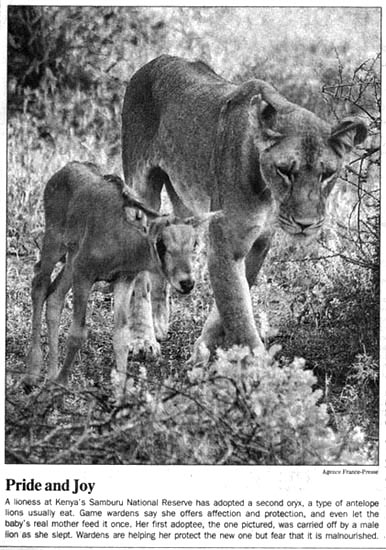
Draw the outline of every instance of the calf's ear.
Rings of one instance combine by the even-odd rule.
[[[362,119],[355,117],[347,117],[340,122],[336,127],[332,129],[329,141],[330,144],[337,154],[342,157],[351,151],[353,147],[354,147],[365,140],[367,136],[367,127],[365,123]]]
[[[154,219],[160,216],[160,213],[147,206],[140,200],[132,194],[128,187],[125,184],[122,191],[122,195],[124,202],[124,206],[127,208],[136,208],[143,212],[150,219]]]
[[[148,230],[149,237],[153,240],[157,240],[161,234],[164,228],[168,226],[172,223],[174,223],[175,217],[172,215],[166,215],[162,216],[158,216],[157,218],[151,220],[149,225]]]
[[[208,221],[214,220],[222,218],[224,214],[222,210],[218,210],[201,215],[187,218],[181,220],[184,224],[192,226],[194,228],[196,228],[202,224]]]
[[[142,210],[133,206],[125,206],[124,209],[125,215],[127,220],[131,222],[139,222],[143,225],[146,226],[147,221],[147,217],[146,216]]]

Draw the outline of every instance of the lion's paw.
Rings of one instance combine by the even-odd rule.
[[[161,349],[159,344],[156,339],[140,338],[135,338],[128,343],[128,349],[130,354],[136,356],[142,356],[145,358],[151,358],[158,357],[161,353]]]

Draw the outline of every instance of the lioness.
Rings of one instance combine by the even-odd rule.
[[[159,210],[161,189],[165,186],[177,215],[223,209],[224,217],[211,222],[208,266],[215,304],[196,343],[192,359],[195,363],[208,361],[211,350],[224,335],[228,343],[243,344],[259,351],[263,348],[254,320],[249,288],[254,282],[266,255],[276,225],[299,240],[308,239],[319,232],[325,219],[326,201],[338,176],[345,154],[366,138],[366,126],[360,119],[346,118],[334,128],[311,112],[285,99],[272,86],[261,80],[252,80],[238,86],[223,79],[203,62],[190,62],[180,58],[162,55],[139,69],[130,80],[125,94],[122,116],[122,151],[125,180],[149,207]],[[153,306],[155,335],[160,339],[166,335],[168,310],[165,304],[166,289],[157,281],[153,286]],[[149,315],[143,308],[149,301],[137,301],[135,314],[137,321]],[[136,283],[142,294],[150,291],[147,277],[141,274]]]

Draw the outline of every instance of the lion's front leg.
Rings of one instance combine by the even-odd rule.
[[[210,351],[224,343],[231,344],[247,345],[253,350],[263,351],[264,347],[256,328],[246,271],[251,282],[262,263],[266,253],[267,245],[266,237],[259,239],[254,243],[253,235],[245,235],[241,226],[237,232],[233,226],[229,229],[218,224],[211,231],[211,244],[208,263],[210,277],[216,303],[209,316],[203,328],[202,334],[195,344],[191,364],[206,364],[209,359]],[[251,250],[251,257],[246,262],[246,257]]]
[[[212,286],[219,314],[221,318],[226,342],[230,344],[248,345],[252,350],[264,348],[257,330],[254,318],[249,288],[245,272],[245,258],[236,260],[230,258],[214,257],[209,261],[209,269]]]

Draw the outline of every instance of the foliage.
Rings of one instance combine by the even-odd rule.
[[[17,93],[23,93],[21,88],[28,87],[33,89],[46,87],[49,94],[55,94],[58,89],[66,87],[94,92],[100,84],[98,80],[103,73],[108,73],[126,57],[125,62],[146,45],[163,42],[164,24],[161,18],[151,16],[149,12],[134,7],[123,10],[116,7],[101,7],[97,9],[90,7],[70,6],[66,7],[40,6],[10,6],[8,16],[9,31],[8,38],[8,55],[9,77]]]
[[[372,59],[368,59],[355,68],[352,74],[347,73],[340,62],[337,82],[325,87],[323,92],[331,104],[332,109],[336,116],[344,110],[364,117],[368,125],[369,135],[364,148],[356,153],[348,164],[342,177],[340,200],[344,202],[344,191],[348,189],[351,196],[355,197],[353,201],[348,201],[347,222],[337,221],[336,228],[337,236],[335,250],[348,262],[358,265],[371,272],[372,281],[375,288],[379,288],[380,254],[380,148],[381,108],[380,55]]]
[[[117,122],[120,118],[121,100],[125,83],[119,66],[124,64],[126,75],[130,75],[137,66],[132,61],[148,60],[147,50],[156,42],[160,47],[165,32],[163,20],[155,14],[136,8],[102,7],[98,8],[75,6],[62,7],[44,6],[9,6],[8,58],[9,88],[8,107],[11,112],[31,112],[38,123],[39,138],[48,139],[55,143],[59,135],[68,127],[72,133],[84,138],[106,139],[112,149],[119,147],[120,131]]]
[[[131,463],[174,464],[363,464],[373,460],[373,450],[364,443],[364,435],[358,426],[335,433],[328,425],[330,420],[325,403],[321,405],[322,391],[313,389],[316,380],[312,373],[304,368],[304,359],[295,359],[292,363],[273,361],[274,350],[265,358],[252,356],[247,349],[235,347],[226,352],[219,350],[217,359],[208,369],[196,368],[188,373],[188,380],[178,384],[169,377],[156,389],[148,378],[146,367],[140,366],[138,377],[127,380],[126,403],[114,409],[101,393],[92,388],[74,393],[67,390],[59,401],[55,390],[43,389],[30,400],[30,412],[40,421],[32,423],[26,409],[19,411],[9,403],[9,417],[18,425],[19,441],[8,446],[8,457],[19,462],[42,462],[49,463],[76,462],[86,460]],[[53,424],[57,413],[67,418],[67,422],[59,428]],[[78,411],[82,400],[87,406],[87,414],[80,418]],[[77,411],[77,419],[73,418],[73,410]]]

